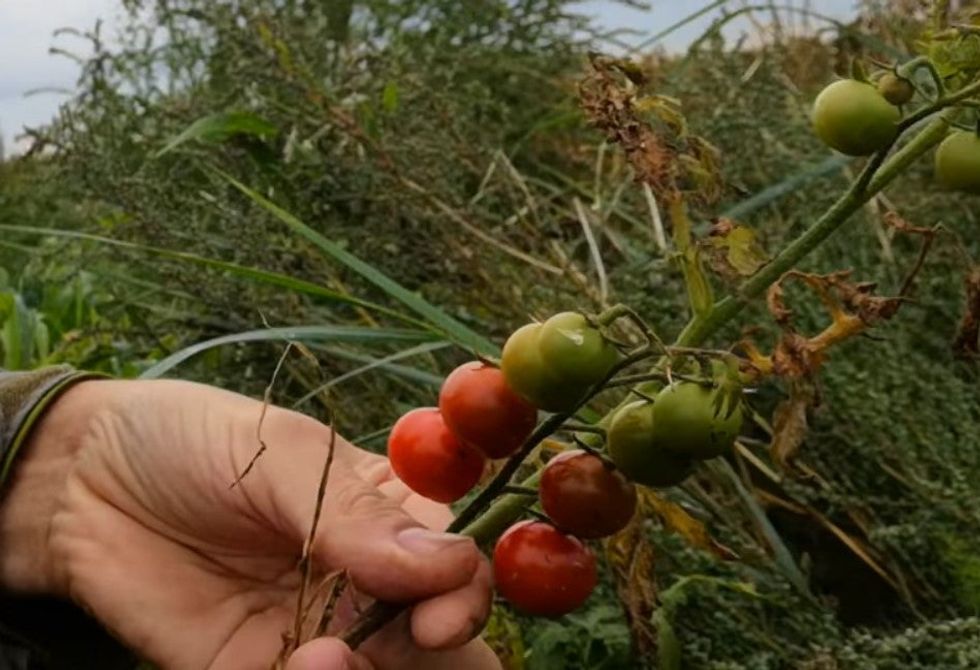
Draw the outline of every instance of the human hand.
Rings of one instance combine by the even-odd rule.
[[[313,518],[317,488],[330,439],[330,429],[308,417],[270,406],[261,433],[269,448],[252,471],[236,488],[228,488],[258,448],[256,430],[262,403],[208,386],[176,381],[96,381],[77,384],[56,401],[33,431],[0,514],[0,584],[13,589],[70,596],[140,654],[168,670],[269,668],[293,623],[299,583],[297,564]],[[445,528],[452,516],[446,508],[414,495],[392,476],[386,459],[361,450],[338,438],[313,557],[319,572],[347,569],[357,593],[394,602],[416,602],[409,615],[389,626],[353,654],[337,639],[325,638],[308,643],[291,658],[288,670],[395,667],[494,669],[500,664],[484,642],[474,639],[490,610],[490,570],[472,540],[427,530]],[[349,601],[338,608],[336,628],[353,619],[356,607]]]

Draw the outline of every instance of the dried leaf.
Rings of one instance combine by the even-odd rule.
[[[975,266],[970,272],[965,279],[966,293],[966,306],[953,346],[953,351],[957,356],[965,358],[977,357],[980,353],[980,266]]]
[[[767,293],[767,307],[776,322],[781,325],[788,324],[793,316],[793,312],[786,306],[782,284],[782,280],[771,285]]]
[[[682,536],[690,545],[710,552],[724,560],[734,560],[738,558],[736,552],[717,541],[711,536],[706,527],[700,520],[694,518],[679,505],[659,496],[652,491],[646,490],[640,495],[644,502],[658,517],[666,528]]]
[[[728,260],[732,267],[742,276],[749,276],[755,273],[769,261],[768,257],[756,238],[755,233],[752,229],[744,226],[737,226],[728,237]]]
[[[657,594],[655,578],[655,562],[652,544],[647,540],[643,522],[646,516],[642,497],[639,511],[625,529],[605,542],[607,561],[611,569],[619,598],[624,607],[634,646],[642,656],[652,656],[658,648],[658,635],[652,624],[655,615]]]
[[[723,276],[734,279],[753,275],[770,260],[757,240],[754,230],[746,226],[737,224],[730,220],[723,218],[716,221],[703,245],[709,250],[712,267]]]
[[[581,106],[592,125],[604,133],[609,141],[620,145],[636,174],[637,181],[648,185],[658,200],[677,201],[682,194],[696,204],[707,205],[716,203],[726,191],[722,175],[720,153],[717,148],[701,138],[690,133],[678,100],[662,95],[638,95],[638,86],[648,83],[645,74],[630,62],[590,53],[592,69],[578,87]]]
[[[790,384],[790,397],[778,405],[772,417],[773,434],[770,448],[773,461],[784,469],[788,468],[804,440],[808,430],[807,411],[815,403],[816,395],[815,390],[810,382],[799,379]]]

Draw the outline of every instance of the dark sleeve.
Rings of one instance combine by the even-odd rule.
[[[133,670],[139,661],[106,633],[100,625],[71,603],[52,599],[21,596],[0,592],[0,670]],[[9,372],[0,370],[0,505],[3,486],[14,466],[16,455],[33,425],[60,393],[78,381],[105,376],[73,370],[70,366],[54,366],[28,372]]]
[[[69,366],[61,365],[24,372],[9,372],[0,370],[0,491],[8,477],[18,451],[30,429],[50,403],[64,390],[77,381],[100,376],[89,373],[76,371]]]

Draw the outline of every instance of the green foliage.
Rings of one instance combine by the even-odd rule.
[[[622,624],[620,607],[608,598],[587,609],[568,615],[559,621],[531,620],[525,623],[524,637],[526,641],[525,666],[528,670],[563,670],[571,668],[594,668],[598,670],[610,670],[629,667],[636,661],[631,658],[630,641],[627,629]]]

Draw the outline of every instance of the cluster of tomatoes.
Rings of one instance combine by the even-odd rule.
[[[916,93],[915,88],[910,81],[894,73],[884,73],[876,85],[854,79],[845,79],[829,85],[820,93],[815,101],[812,120],[816,134],[828,146],[844,154],[852,156],[868,156],[890,145],[898,133],[902,115],[899,107],[911,101]],[[935,175],[940,184],[949,189],[980,194],[980,124],[977,131],[955,130],[943,141],[935,154]]]
[[[676,485],[691,472],[695,460],[717,456],[730,448],[741,427],[741,411],[738,403],[720,412],[717,391],[695,383],[683,382],[667,385],[655,398],[626,404],[617,412],[606,430],[606,454],[590,450],[568,450],[551,459],[540,472],[538,497],[543,519],[517,522],[500,537],[492,553],[496,591],[518,609],[533,615],[560,616],[580,606],[594,589],[597,579],[596,558],[584,541],[607,537],[623,529],[633,517],[637,502],[636,483],[658,487]],[[541,323],[531,323],[514,332],[505,345],[500,368],[479,361],[462,364],[446,378],[440,391],[438,407],[411,410],[399,419],[389,436],[388,453],[394,473],[414,492],[445,504],[460,499],[480,481],[488,460],[506,458],[521,450],[535,429],[539,410],[570,414],[607,380],[621,358],[618,351],[584,315],[565,311]]]

